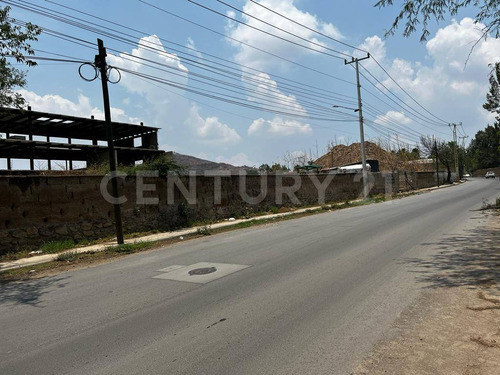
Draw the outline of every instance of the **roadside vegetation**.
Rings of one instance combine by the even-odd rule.
[[[292,208],[286,211],[286,215],[274,217],[260,217],[274,212],[253,213],[249,220],[236,223],[232,225],[220,228],[213,228],[210,224],[202,223],[195,233],[159,241],[142,241],[121,245],[111,245],[106,247],[101,251],[76,252],[76,247],[81,247],[81,244],[75,244],[72,240],[52,241],[42,246],[41,249],[45,249],[44,254],[59,254],[55,261],[37,265],[0,272],[0,282],[8,282],[43,277],[70,270],[103,263],[121,257],[149,250],[156,250],[189,240],[250,227],[273,224],[280,222],[338,210],[382,202],[386,201],[386,197],[382,194],[365,200],[346,201],[339,203],[325,204],[319,207],[315,206],[300,212],[294,212]],[[126,235],[128,239],[141,237],[156,233],[156,232],[135,233]],[[106,243],[112,239],[108,238],[87,244]],[[408,194],[394,196],[400,198]],[[4,257],[4,261],[13,259]]]

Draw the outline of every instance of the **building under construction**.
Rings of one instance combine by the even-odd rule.
[[[0,107],[0,159],[6,159],[6,170],[12,170],[12,159],[18,159],[29,160],[29,170],[35,170],[35,161],[47,161],[47,169],[51,170],[53,161],[64,162],[68,169],[73,169],[73,162],[85,162],[87,167],[95,164],[99,164],[108,160],[108,153],[106,129],[105,121],[90,118],[86,118],[28,110],[7,108]],[[113,137],[118,163],[124,165],[133,165],[138,161],[144,161],[160,155],[165,151],[158,150],[158,128],[117,122],[112,122]]]

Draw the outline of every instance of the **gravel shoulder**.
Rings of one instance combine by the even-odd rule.
[[[463,234],[446,237],[438,244],[439,252],[430,259],[422,260],[417,259],[409,260],[414,266],[420,280],[428,284],[419,299],[400,316],[386,336],[386,340],[377,344],[372,352],[352,373],[356,375],[399,374],[429,374],[493,375],[499,373],[500,361],[500,213],[492,211],[477,212],[477,219],[488,217],[488,224],[466,230]]]

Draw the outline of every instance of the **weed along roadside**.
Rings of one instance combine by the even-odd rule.
[[[327,203],[357,200],[362,194],[361,176],[357,174],[297,174],[231,175],[207,172],[202,175],[172,173],[165,175],[159,170],[140,170],[130,174],[124,173],[113,177],[98,175],[0,176],[0,202],[9,206],[9,215],[0,228],[0,256],[7,253],[37,251],[44,243],[52,241],[58,243],[69,239],[78,244],[92,243],[103,238],[113,239],[116,235],[113,219],[113,200],[108,190],[111,180],[118,180],[120,184],[120,197],[115,198],[120,202],[124,233],[166,232],[191,227],[194,223],[209,224],[231,217],[238,218],[296,208],[304,208]],[[380,173],[369,174],[371,196],[386,195],[390,197],[400,191],[400,175],[396,172]],[[407,177],[413,189],[435,186],[434,175],[424,172]]]
[[[159,249],[170,246],[176,243],[225,232],[257,226],[350,208],[385,202],[387,200],[385,195],[381,195],[365,200],[346,200],[341,203],[326,204],[298,209],[275,209],[270,213],[253,214],[254,216],[241,219],[230,218],[220,222],[200,225],[172,232],[158,233],[136,233],[128,235],[124,245],[114,245],[111,238],[104,238],[91,243],[86,242],[77,244],[70,240],[58,241],[51,241],[41,246],[40,250],[31,252],[33,256],[29,256],[30,252],[11,254],[5,254],[0,265],[0,281],[12,281],[43,277],[57,273],[110,261],[114,259],[148,250]],[[394,195],[394,199],[399,199],[420,193],[413,192]],[[427,189],[424,191],[431,191],[434,189]]]

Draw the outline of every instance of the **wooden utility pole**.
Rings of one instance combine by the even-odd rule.
[[[107,69],[108,67],[106,61],[106,50],[101,39],[97,39],[99,54],[95,56],[95,65],[100,71],[102,86],[104,106],[106,131],[107,140],[109,155],[109,161],[111,177],[113,202],[117,240],[118,245],[124,244],[124,240],[120,205],[118,201],[119,194],[118,183],[116,177],[116,155],[114,147],[113,134],[111,122],[111,117],[109,97]]]
[[[440,185],[439,174],[439,170],[438,153],[437,142],[435,138],[434,140],[435,150],[436,166],[436,170],[437,184],[438,188]]]
[[[460,179],[459,172],[458,160],[457,143],[457,124],[454,123],[450,125],[450,127],[453,126],[453,131],[454,149],[454,153],[455,167],[456,179],[458,180]]]
[[[345,65],[353,64],[354,62],[355,66],[357,83],[358,107],[360,134],[361,151],[362,161],[363,185],[363,195],[366,200],[369,195],[368,179],[368,175],[366,167],[366,156],[364,134],[364,124],[362,108],[361,90],[361,86],[359,72],[359,62],[371,58],[370,54],[368,54],[367,57],[361,58],[354,58],[350,61],[345,60]]]

